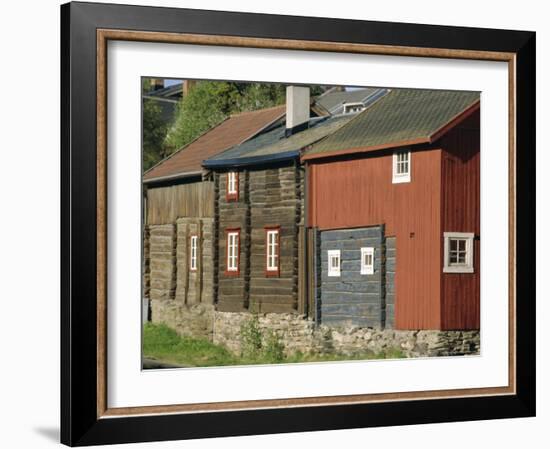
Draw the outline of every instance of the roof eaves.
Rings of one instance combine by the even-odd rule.
[[[203,167],[208,168],[222,168],[239,167],[260,164],[270,162],[279,162],[298,158],[300,154],[299,150],[288,151],[274,154],[257,156],[217,160],[216,159],[203,161]]]
[[[430,137],[421,137],[421,138],[399,141],[364,147],[359,147],[342,150],[309,154],[305,154],[301,156],[301,162],[316,159],[332,158],[336,157],[369,152],[415,145],[426,143],[431,143]]]
[[[193,172],[180,173],[173,175],[169,175],[146,179],[143,180],[143,184],[151,184],[159,182],[169,181],[178,179],[189,178],[195,177],[202,176],[203,171],[195,171]]]
[[[437,140],[443,135],[450,129],[456,126],[474,113],[480,109],[480,100],[478,99],[469,106],[459,113],[457,114],[435,131],[429,136],[430,144]]]

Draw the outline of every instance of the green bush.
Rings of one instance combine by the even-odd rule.
[[[242,356],[248,358],[256,358],[261,354],[262,346],[262,335],[259,323],[258,315],[253,315],[251,319],[242,324],[240,328],[241,350]]]
[[[284,344],[280,340],[276,333],[272,331],[268,331],[265,336],[263,341],[264,347],[263,353],[265,357],[269,362],[274,363],[278,363],[282,362],[285,358],[284,351]]]
[[[275,332],[268,330],[261,332],[258,315],[252,315],[252,317],[240,326],[241,351],[242,357],[251,361],[258,363],[279,363],[285,360],[284,351],[284,346]]]

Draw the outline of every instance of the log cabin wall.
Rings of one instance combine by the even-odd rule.
[[[303,171],[299,165],[292,164],[278,167],[250,171],[251,246],[250,251],[251,268],[250,273],[250,310],[254,312],[296,312],[298,308],[298,268],[299,227],[303,225],[302,188]],[[266,270],[266,232],[267,228],[279,228],[279,273],[272,277]]]
[[[213,218],[179,218],[177,221],[176,234],[177,243],[176,248],[176,281],[175,300],[187,305],[201,304],[213,304],[213,245],[212,240]],[[191,256],[191,240],[193,236],[197,236],[198,244],[196,250],[196,264],[194,269],[190,268]]]
[[[395,278],[394,283],[395,295],[394,314],[395,329],[441,329],[441,248],[439,236],[441,229],[441,149],[430,147],[415,147],[411,153],[411,183],[392,184],[392,151],[382,151],[364,154],[353,158],[328,159],[308,162],[308,226],[322,230],[355,228],[385,224],[386,236],[395,238]]]
[[[385,295],[386,282],[385,275],[385,245],[384,226],[374,226],[372,227],[322,231],[320,253],[321,268],[320,323],[332,326],[352,326],[378,328],[384,328],[386,324]],[[369,248],[373,250],[373,273],[363,273],[361,269],[361,248]],[[338,251],[340,259],[340,274],[331,276],[329,272],[329,259],[328,255],[330,251]]]
[[[175,300],[181,304],[189,305],[201,303],[209,304],[213,303],[213,278],[212,247],[213,209],[214,203],[213,199],[214,185],[212,181],[194,181],[177,184],[150,186],[146,188],[146,223],[144,227],[144,264],[143,289],[145,297],[154,300]],[[189,251],[190,239],[195,234],[198,238],[196,271],[189,268]]]
[[[227,173],[219,173],[219,187],[216,197],[216,213],[219,259],[216,286],[217,310],[234,312],[246,310],[259,313],[280,312],[296,312],[304,309],[305,305],[299,299],[299,272],[302,268],[299,263],[300,230],[303,226],[303,199],[304,169],[298,164],[291,162],[267,168],[242,169],[238,171],[239,193],[237,200],[228,200],[226,196],[227,180]],[[266,272],[266,229],[279,228],[279,269],[276,275]],[[238,274],[228,273],[226,269],[227,262],[226,233],[227,229],[240,229],[240,253]],[[305,299],[305,290],[302,294]]]
[[[442,162],[442,232],[463,232],[474,233],[474,273],[442,273],[442,302],[441,311],[442,329],[479,329],[480,321],[480,134],[479,111],[441,138],[441,145],[443,149]]]
[[[214,208],[217,212],[215,219],[218,229],[216,243],[218,255],[217,268],[217,295],[215,299],[218,310],[228,312],[240,312],[248,310],[249,275],[246,271],[248,264],[248,255],[246,239],[247,229],[249,225],[250,213],[248,202],[248,172],[241,169],[238,173],[238,198],[230,199],[226,196],[228,172],[218,174],[219,185]],[[228,273],[227,268],[227,230],[239,230],[239,270],[235,273]]]

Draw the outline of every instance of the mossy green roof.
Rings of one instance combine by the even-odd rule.
[[[362,112],[340,129],[314,144],[305,153],[303,158],[314,157],[320,157],[324,154],[356,150],[361,151],[371,148],[406,145],[411,142],[423,140],[429,141],[433,135],[456,117],[478,102],[480,97],[480,92],[408,89],[394,89],[369,108]]]

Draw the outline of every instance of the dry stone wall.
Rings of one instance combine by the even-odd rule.
[[[265,336],[269,332],[275,333],[284,347],[284,354],[289,355],[299,352],[303,353],[356,355],[370,351],[376,353],[398,350],[406,357],[478,355],[480,350],[479,331],[438,331],[434,330],[406,331],[353,327],[334,328],[324,325],[318,326],[311,320],[294,313],[268,313],[256,315],[260,329]],[[203,304],[185,305],[177,301],[151,301],[153,322],[166,324],[180,335],[206,339],[227,348],[236,355],[240,355],[242,348],[241,328],[255,316],[246,312],[220,312],[215,310],[213,305]]]
[[[214,309],[212,305],[204,304],[197,304],[188,306],[174,300],[167,300],[153,301],[151,303],[151,310],[152,322],[156,324],[164,324],[173,329],[181,336],[187,336],[197,338],[204,338],[212,341],[213,337],[212,333],[213,315]]]
[[[264,332],[270,331],[276,333],[284,347],[285,354],[289,355],[297,352],[310,353],[355,355],[370,351],[377,353],[398,349],[407,357],[475,355],[480,353],[479,331],[438,331],[434,330],[406,331],[366,328],[349,326],[337,328],[324,325],[318,326],[311,320],[296,314],[269,313],[257,315],[260,329]],[[241,351],[241,339],[240,330],[242,325],[253,317],[250,313],[242,313],[213,312],[213,343],[223,345],[238,355]]]

